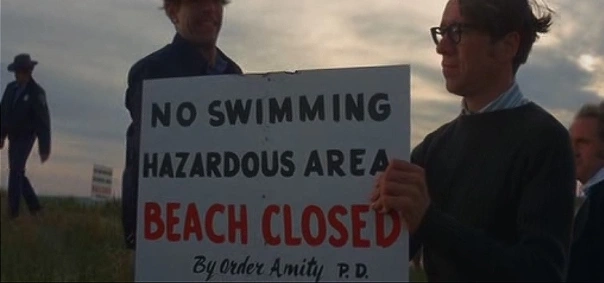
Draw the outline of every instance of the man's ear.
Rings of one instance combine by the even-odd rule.
[[[166,4],[165,10],[168,17],[173,24],[177,24],[178,22],[178,16],[179,6],[176,4],[168,4],[167,6]]]
[[[498,59],[503,60],[501,61],[507,62],[512,61],[517,54],[519,49],[520,41],[520,34],[517,32],[511,32],[506,35],[501,39],[499,41],[496,45],[496,52]]]

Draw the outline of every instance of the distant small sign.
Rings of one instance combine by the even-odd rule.
[[[112,186],[113,172],[112,168],[102,165],[94,164],[92,177],[91,192],[91,197],[98,199],[110,199],[112,196]]]

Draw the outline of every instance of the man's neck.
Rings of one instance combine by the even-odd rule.
[[[27,85],[27,83],[32,79],[30,78],[25,78],[17,80],[17,84],[21,86]]]
[[[514,83],[514,76],[507,76],[501,79],[495,80],[489,83],[484,84],[484,88],[477,89],[476,92],[470,95],[464,96],[464,102],[468,110],[472,112],[477,112],[484,108],[490,103],[494,101],[501,95],[511,88]]]
[[[216,64],[216,59],[218,55],[217,48],[215,47],[206,48],[204,47],[200,47],[202,48],[198,48],[198,50],[202,56],[206,61],[209,67],[214,67]]]

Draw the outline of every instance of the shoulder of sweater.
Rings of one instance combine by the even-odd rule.
[[[435,130],[426,135],[424,139],[424,142],[428,141],[441,136],[447,132],[452,128],[453,128],[455,124],[459,121],[459,116],[456,117],[456,118],[442,125]]]
[[[139,80],[144,79],[151,72],[147,71],[154,68],[154,66],[160,65],[164,62],[170,62],[170,57],[172,57],[170,53],[170,44],[169,44],[145,56],[134,63],[130,69],[128,73],[128,81]]]
[[[541,139],[561,138],[559,137],[569,138],[568,130],[563,126],[561,122],[550,113],[537,104],[535,102],[527,105],[525,111],[521,112],[523,116],[521,117],[522,121],[521,125],[525,128],[527,135]]]
[[[220,56],[230,65],[236,74],[243,74],[243,71],[241,67],[231,58],[219,48],[217,48],[219,55]]]

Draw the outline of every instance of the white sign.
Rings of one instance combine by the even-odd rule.
[[[112,168],[102,165],[94,164],[93,169],[91,189],[91,197],[98,199],[110,199],[112,196]]]
[[[304,71],[258,75],[230,75],[145,81],[143,99],[136,265],[136,281],[382,281],[409,281],[408,236],[396,214],[382,215],[370,209],[369,200],[376,174],[384,169],[391,158],[409,160],[410,136],[410,66],[377,67]]]

